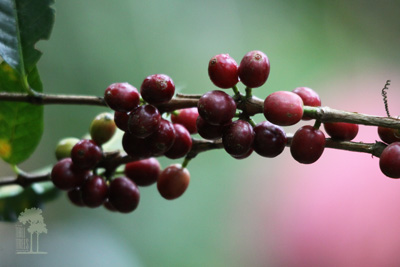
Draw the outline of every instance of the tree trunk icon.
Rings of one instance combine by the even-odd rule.
[[[30,239],[30,251],[25,253],[28,254],[45,254],[48,252],[40,252],[39,249],[39,235],[43,233],[47,233],[47,229],[42,214],[42,210],[37,208],[33,208],[29,209],[26,209],[19,215],[18,220],[24,225],[28,222],[29,226],[27,230],[30,234],[31,238]],[[32,238],[34,233],[36,233],[37,240],[36,245],[36,252],[33,252],[32,247]]]

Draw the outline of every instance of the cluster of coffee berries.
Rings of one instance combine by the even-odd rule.
[[[162,116],[156,105],[166,103],[174,96],[175,88],[172,79],[166,75],[158,74],[149,76],[143,81],[139,93],[137,89],[128,83],[113,83],[105,90],[104,99],[107,105],[114,110],[114,115],[107,113],[100,114],[92,122],[90,129],[91,139],[66,138],[59,143],[56,150],[56,156],[59,161],[53,168],[51,175],[52,181],[57,188],[68,191],[68,196],[71,201],[78,206],[97,207],[103,205],[110,210],[122,212],[132,212],[138,205],[140,197],[139,187],[151,185],[157,183],[157,188],[161,196],[170,200],[180,197],[187,189],[190,179],[190,175],[187,169],[180,164],[172,164],[162,170],[156,157],[163,156],[173,159],[182,158],[189,152],[192,146],[191,134],[197,133],[196,122],[198,115],[196,108],[183,109],[171,114],[170,120]],[[130,158],[128,162],[109,166],[103,163],[111,160],[104,158],[105,154],[102,149],[102,145],[109,141],[115,133],[117,127],[123,131],[122,148]],[[118,177],[117,165],[123,165],[123,172]],[[100,169],[106,169],[102,174]]]
[[[53,168],[51,175],[52,181],[57,188],[68,191],[68,196],[73,203],[79,206],[96,207],[103,205],[109,210],[123,212],[131,212],[138,206],[140,197],[139,187],[157,184],[158,191],[162,197],[169,200],[179,198],[186,190],[190,180],[190,175],[186,165],[196,152],[189,157],[193,143],[192,134],[197,134],[204,139],[221,141],[210,142],[221,144],[227,153],[237,159],[247,158],[254,152],[261,156],[271,158],[280,155],[286,146],[290,146],[290,153],[298,163],[309,164],[316,162],[323,154],[326,144],[326,134],[334,141],[352,141],[358,133],[360,127],[356,124],[341,122],[323,123],[325,133],[320,129],[322,124],[318,119],[311,125],[303,125],[290,138],[285,132],[283,127],[311,120],[310,107],[321,107],[321,99],[315,91],[307,87],[298,87],[291,91],[277,91],[268,95],[263,102],[262,111],[266,120],[256,124],[251,117],[260,110],[249,112],[246,103],[253,100],[252,89],[262,86],[267,80],[270,72],[270,63],[268,58],[263,52],[255,50],[247,53],[242,59],[239,65],[227,54],[216,55],[209,60],[208,71],[209,77],[214,85],[222,89],[233,88],[233,96],[222,90],[214,90],[207,92],[197,99],[197,107],[179,109],[166,114],[158,107],[168,105],[175,93],[175,84],[169,76],[162,74],[151,75],[145,78],[140,87],[140,91],[128,83],[113,83],[105,90],[104,101],[115,113],[102,113],[94,119],[90,127],[90,139],[69,138],[61,141],[56,150],[56,155],[59,161]],[[378,132],[381,139],[387,144],[380,157],[380,169],[386,175],[393,178],[400,178],[400,130],[379,127]],[[115,132],[117,127],[123,132],[121,146],[129,160],[107,165],[114,159],[107,158],[102,145],[109,141]],[[183,164],[172,164],[162,170],[158,160],[161,155],[171,159],[185,158]],[[245,86],[246,94],[241,94],[236,85],[240,82]],[[119,165],[123,165],[123,171],[118,171]]]

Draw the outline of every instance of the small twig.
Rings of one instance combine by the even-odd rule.
[[[387,96],[387,91],[385,91],[389,89],[388,87],[390,84],[390,80],[387,80],[385,85],[381,92],[383,99],[383,101],[384,103],[387,116],[387,117],[391,117],[389,112]]]

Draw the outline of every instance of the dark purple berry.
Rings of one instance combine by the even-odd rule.
[[[173,124],[169,121],[162,119],[158,128],[158,130],[145,139],[147,147],[148,147],[151,152],[153,156],[161,156],[171,148],[175,140],[175,130]]]
[[[385,148],[381,154],[380,158],[379,163],[380,168],[383,174],[391,178],[400,178],[400,142],[395,142],[390,144]]]
[[[111,205],[118,211],[124,213],[128,213],[134,211],[137,207],[139,203],[140,199],[140,193],[138,188],[134,182],[129,179],[125,177],[119,177],[111,181],[109,188],[109,197],[108,199]]]
[[[135,159],[141,159],[148,158],[152,156],[152,153],[150,149],[147,144],[146,139],[139,138],[127,132],[125,132],[122,139],[122,146],[124,150],[127,154]]]
[[[175,132],[175,140],[171,148],[166,152],[165,151],[165,156],[171,159],[175,159],[180,158],[186,155],[190,150],[192,146],[192,139],[189,132],[188,131],[185,127],[179,124],[173,124]]]
[[[217,90],[213,90],[215,91],[210,91],[206,93],[199,99],[198,104],[198,111],[200,116],[206,121],[210,124],[215,125],[224,125],[230,122],[234,116],[236,112],[236,104],[233,98],[224,92]]]
[[[80,207],[84,207],[85,205],[82,199],[82,193],[81,188],[77,187],[72,189],[67,192],[68,199],[75,205]]]
[[[300,163],[306,164],[310,164],[316,162],[321,156],[324,150],[326,141],[324,133],[310,125],[306,125],[297,130],[294,135],[291,142],[290,151],[293,158]]]
[[[246,121],[242,120],[238,120],[233,122],[228,126],[226,126],[223,132],[222,140],[224,148],[228,154],[234,156],[239,157],[247,153],[252,147],[254,139],[254,131],[252,126]]]
[[[131,111],[139,105],[140,101],[140,97],[137,89],[128,83],[114,83],[109,86],[105,91],[104,99],[107,105],[112,109],[116,111],[127,112]]]
[[[56,187],[62,190],[70,190],[74,188],[79,187],[83,184],[90,174],[89,171],[76,168],[71,159],[72,158],[64,158],[55,164],[52,169],[51,176],[52,181]]]
[[[115,111],[114,116],[114,121],[117,127],[121,130],[126,132],[127,130],[128,132],[128,126],[129,114],[131,113]]]
[[[102,151],[100,147],[92,140],[86,139],[82,139],[72,148],[71,153],[71,158],[74,164],[77,168],[86,169],[88,170],[94,168],[101,159],[102,157]]]
[[[137,161],[130,162],[125,165],[124,173],[127,177],[133,181],[139,186],[148,186],[154,184],[157,180],[161,171],[160,164],[156,158],[148,158],[150,159],[145,159]]]
[[[205,139],[212,140],[216,140],[221,138],[223,133],[224,126],[222,125],[212,125],[208,123],[200,116],[198,116],[196,123],[197,131],[198,129],[198,134]]]
[[[396,129],[388,128],[379,126],[378,129],[378,134],[381,140],[386,143],[389,144],[393,143],[394,142],[400,142],[400,130]]]
[[[235,60],[228,55],[230,54],[220,54],[213,57],[209,62],[208,69],[208,73],[211,81],[218,87],[225,89],[230,88],[237,84],[239,80],[238,73],[238,66]]]
[[[156,107],[152,105],[144,105],[139,107],[130,113],[129,117],[128,126],[128,131],[133,135],[139,138],[144,138],[155,132],[158,128],[161,120],[161,115]]]
[[[169,200],[175,199],[181,196],[186,190],[189,184],[190,180],[190,174],[188,170],[184,168],[179,164],[172,164],[166,168],[162,171],[157,182],[157,188],[161,196],[166,199]]]
[[[175,91],[175,86],[172,80],[169,76],[162,74],[154,74],[156,75],[151,75],[145,78],[141,86],[140,91],[143,99],[147,102],[154,105],[158,104],[165,103],[172,99]]]
[[[248,87],[253,88],[259,87],[263,85],[266,81],[269,75],[270,71],[270,63],[268,58],[263,52],[259,51],[249,51],[243,58],[239,66],[238,73],[240,79],[242,83]]]
[[[108,186],[105,180],[100,176],[95,175],[91,177],[87,180],[86,181],[82,187],[82,199],[84,204],[89,207],[93,208],[101,206],[107,198],[108,194]]]
[[[324,123],[324,128],[327,134],[333,139],[344,141],[349,141],[354,139],[357,135],[359,128],[360,127],[356,124],[341,122],[334,122],[332,123]]]
[[[279,126],[273,124],[267,121],[263,121],[254,127],[255,136],[253,144],[253,147],[256,153],[264,157],[268,157],[270,158],[275,157],[282,153],[286,145],[287,141],[286,135],[283,129]]]

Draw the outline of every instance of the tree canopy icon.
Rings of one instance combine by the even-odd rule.
[[[31,238],[30,239],[30,249],[29,254],[41,254],[44,252],[39,252],[39,235],[43,233],[47,233],[46,223],[45,225],[44,220],[44,219],[42,215],[42,210],[38,208],[33,208],[27,209],[27,208],[19,215],[18,220],[24,225],[28,222],[29,226],[27,230],[30,234]],[[32,237],[34,233],[36,233],[37,239],[36,253],[32,251]]]

